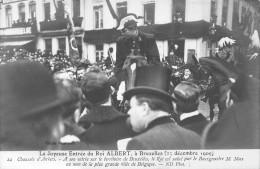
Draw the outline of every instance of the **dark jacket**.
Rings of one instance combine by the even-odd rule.
[[[189,130],[191,130],[195,132],[201,136],[203,131],[205,127],[209,122],[202,114],[198,114],[198,115],[193,116],[180,121],[179,124],[181,126]]]
[[[85,143],[86,145],[86,149],[91,150],[117,150],[117,141],[120,139],[129,138],[127,137],[132,137],[134,134],[130,126],[127,122],[128,118],[128,116],[119,112],[114,108],[110,106],[96,106],[98,107],[93,107],[87,115],[85,115],[85,121],[93,123],[92,124],[92,126],[79,136],[81,141]]]
[[[136,38],[135,43],[137,43],[138,46],[139,44],[140,53],[141,55],[146,57],[147,59],[148,64],[158,64],[160,61],[159,53],[158,48],[155,41],[154,36],[155,35],[150,34],[146,34],[139,31],[138,34],[138,38]],[[121,36],[117,41],[116,61],[115,71],[116,77],[120,72],[121,74],[121,71],[127,56],[131,53],[131,49],[132,49],[134,39],[130,37],[125,37]]]
[[[164,117],[157,119],[151,123],[145,131],[128,142],[127,149],[130,150],[169,150],[190,149],[200,149],[200,136],[193,132],[183,128],[177,125],[173,120],[168,117]]]

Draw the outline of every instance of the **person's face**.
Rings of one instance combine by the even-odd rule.
[[[68,78],[72,80],[73,80],[73,73],[72,72],[68,72]]]
[[[229,51],[229,53],[232,52],[232,48],[228,47],[226,47],[225,46],[224,51],[228,53]]]
[[[137,30],[135,26],[130,27],[124,28],[124,35],[131,36],[133,37],[138,35],[138,34]]]
[[[189,69],[185,69],[184,71],[184,75],[186,75],[186,76],[191,74],[191,71]]]
[[[130,123],[132,127],[132,129],[136,132],[140,132],[144,130],[145,128],[145,123],[146,109],[145,109],[143,104],[139,105],[139,104],[135,96],[133,96],[130,101],[130,108],[128,112],[128,113],[130,116]]]

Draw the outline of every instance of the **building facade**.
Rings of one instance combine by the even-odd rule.
[[[162,59],[168,56],[174,45],[178,44],[178,55],[183,58],[187,63],[193,54],[198,58],[208,56],[214,53],[217,40],[223,36],[230,36],[243,42],[243,38],[249,37],[251,32],[255,29],[259,30],[259,1],[255,0],[156,0],[110,0],[112,7],[118,16],[123,16],[130,12],[145,18],[139,21],[138,25],[140,30],[147,33],[154,33],[161,58]],[[69,51],[66,24],[66,20],[61,0],[42,0],[2,0],[0,7],[0,46],[5,47],[24,45],[32,43],[35,49],[40,49],[54,54],[59,50],[64,50],[68,55]],[[108,49],[112,47],[114,51],[112,55],[115,61],[116,39],[120,36],[120,32],[113,29],[117,25],[116,21],[112,16],[107,5],[106,0],[66,0],[75,25],[75,35],[80,51],[81,57],[88,59],[93,63],[107,56]],[[241,34],[244,36],[235,37]]]

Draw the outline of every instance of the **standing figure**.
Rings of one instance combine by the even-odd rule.
[[[64,112],[64,107],[71,103],[72,99],[71,97],[58,97],[58,93],[51,75],[46,67],[38,63],[27,61],[16,61],[18,62],[8,63],[0,66],[0,89],[1,93],[0,98],[1,105],[0,110],[1,124],[0,141],[1,143],[0,150],[6,151],[17,150],[21,151],[52,150],[59,149],[60,144],[59,143],[60,137],[62,137],[64,132],[64,125],[62,120],[62,116]]]
[[[100,68],[96,67],[92,67],[89,72],[85,73],[82,79],[81,84],[81,88],[83,92],[83,96],[86,101],[90,103],[89,109],[88,113],[82,116],[79,123],[91,124],[89,128],[84,133],[79,136],[82,142],[86,143],[86,149],[91,150],[117,150],[117,140],[132,137],[134,133],[128,124],[128,116],[116,110],[112,105],[111,94],[112,92],[110,86],[112,85],[111,82],[104,72],[102,72]]]
[[[183,127],[185,128],[193,131],[200,135],[202,135],[202,133],[205,127],[208,123],[208,120],[200,113],[198,109],[199,105],[200,90],[198,86],[190,82],[186,82],[184,81],[175,87],[175,88],[172,95],[175,99],[173,103],[175,112],[179,115],[180,120],[178,124]]]
[[[126,149],[133,150],[161,150],[165,149],[169,150],[180,149],[200,149],[200,137],[195,133],[191,131],[185,129],[177,125],[170,115],[173,109],[172,106],[173,97],[169,94],[170,76],[170,69],[160,66],[144,66],[142,67],[137,67],[136,72],[135,87],[129,90],[124,93],[124,99],[130,99],[130,108],[128,112],[130,116],[130,122],[132,126],[133,130],[139,134],[131,139],[127,144]]]

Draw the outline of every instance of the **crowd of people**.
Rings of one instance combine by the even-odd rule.
[[[223,98],[225,105],[224,113],[219,119],[213,122],[208,121],[199,110],[201,88],[189,76],[190,72],[186,71],[185,77],[171,89],[171,81],[172,69],[160,63],[158,49],[155,42],[154,36],[142,33],[137,30],[136,16],[131,14],[121,21],[117,28],[121,30],[124,35],[117,41],[117,58],[114,70],[115,74],[108,74],[105,60],[93,65],[82,61],[83,69],[76,68],[76,72],[82,74],[75,77],[75,65],[71,65],[69,57],[60,52],[56,55],[44,54],[40,51],[32,54],[22,50],[1,50],[0,80],[1,126],[0,138],[1,150],[55,150],[59,149],[66,150],[161,150],[204,149],[259,149],[259,90],[259,79],[247,75],[240,71],[231,63],[232,57],[228,51],[234,42],[229,39],[219,44],[221,49],[218,56],[213,59],[203,59],[209,66],[222,73],[228,80],[228,87]],[[124,90],[120,92],[120,85]],[[118,99],[119,92],[122,99]]]
[[[25,60],[0,65],[1,94],[1,115],[3,119],[1,123],[1,150],[44,150],[48,149],[79,150],[140,150],[169,149],[234,148],[259,148],[259,139],[257,133],[259,129],[258,97],[259,91],[259,81],[250,77],[241,74],[234,83],[231,89],[236,95],[236,99],[229,94],[227,98],[227,108],[222,118],[215,122],[208,121],[198,109],[200,93],[200,88],[192,82],[183,81],[176,86],[172,93],[169,93],[170,75],[170,69],[162,66],[145,66],[136,68],[136,77],[135,86],[123,94],[124,99],[128,101],[128,108],[126,112],[122,112],[115,107],[113,101],[113,94],[115,83],[99,66],[91,66],[83,76],[79,84],[74,81],[70,74],[60,71],[56,72],[52,75],[46,67],[39,63]],[[235,120],[232,112],[237,116]]]

